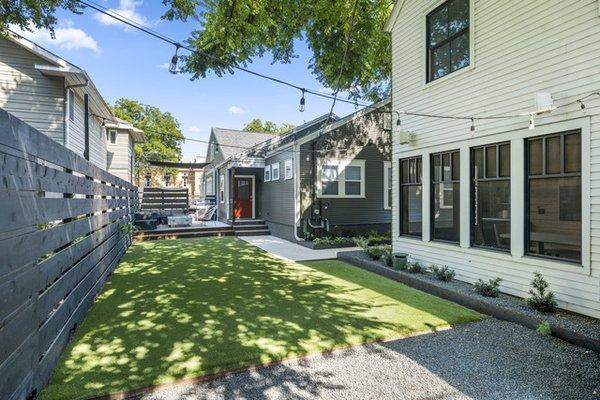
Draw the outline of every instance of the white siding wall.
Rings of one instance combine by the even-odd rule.
[[[471,282],[479,278],[502,277],[502,289],[507,293],[526,297],[534,271],[540,271],[548,280],[563,308],[600,318],[600,96],[586,101],[587,108],[583,111],[576,105],[554,111],[549,116],[536,119],[536,130],[528,131],[528,117],[494,121],[478,122],[474,135],[470,131],[470,122],[406,116],[402,117],[402,129],[415,132],[417,139],[415,145],[398,145],[398,130],[395,126],[393,154],[394,196],[394,251],[407,251],[413,259],[428,263],[447,264],[456,270],[458,279]],[[510,114],[533,111],[535,92],[551,92],[558,106],[571,102],[591,92],[600,90],[600,21],[598,0],[495,1],[491,0],[472,0],[472,53],[471,66],[429,84],[425,84],[425,15],[443,2],[436,0],[406,0],[392,29],[393,83],[393,109],[455,115]],[[582,196],[583,266],[538,259],[524,255],[524,138],[570,129],[582,129]],[[511,140],[512,181],[511,186],[511,213],[512,255],[470,248],[469,148],[474,145],[504,141]],[[435,151],[461,149],[461,246],[429,241],[429,155]],[[398,159],[413,155],[423,155],[423,241],[398,236]]]
[[[60,143],[64,144],[65,133],[64,128],[64,84],[62,78],[52,78],[44,76],[34,68],[36,64],[48,65],[49,63],[10,41],[5,39],[0,39],[0,106],[6,110]]]
[[[83,156],[85,145],[84,114],[84,100],[76,93],[74,96],[74,121],[68,120],[68,134],[67,147],[79,154]],[[90,115],[89,125],[90,139],[90,161],[101,168],[107,169],[106,143],[104,129],[100,120],[92,115]]]
[[[109,172],[126,180],[131,181],[131,158],[133,151],[132,142],[129,133],[126,131],[121,131],[117,130],[117,136],[116,143],[112,144],[107,141],[107,168]]]

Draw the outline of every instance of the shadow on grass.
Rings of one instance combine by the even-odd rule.
[[[342,264],[334,267],[308,266],[280,260],[235,238],[211,238],[205,239],[147,242],[132,246],[81,326],[42,395],[43,399],[79,399],[229,370],[237,368],[406,334],[479,318],[477,314],[449,302],[438,308],[435,298],[419,292],[400,297],[392,295],[393,288],[404,292],[407,288],[372,274],[355,276],[358,269]],[[307,376],[301,384],[307,390],[313,390],[318,383]],[[364,289],[370,285],[374,290]]]

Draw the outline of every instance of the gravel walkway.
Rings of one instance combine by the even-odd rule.
[[[378,344],[360,346],[326,355],[318,355],[229,376],[206,383],[166,388],[139,398],[145,400],[248,399],[505,399],[600,399],[600,356],[596,353],[579,348],[553,338],[541,336],[533,331],[515,324],[491,319],[457,327],[451,330]]]

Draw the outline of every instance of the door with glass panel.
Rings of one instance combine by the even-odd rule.
[[[527,254],[575,262],[581,262],[581,220],[582,216],[581,167],[581,131],[571,131],[527,139],[526,217],[526,250]]]
[[[499,143],[476,147],[471,149],[471,174],[472,178],[471,201],[471,241],[473,246],[506,251],[510,251],[510,177],[511,173],[510,164],[510,143]]]
[[[460,154],[458,150],[431,154],[432,187],[431,192],[431,236],[433,240],[437,240],[456,243],[460,242]]]
[[[420,157],[413,157],[400,160],[400,202],[399,206],[400,212],[400,234],[407,236],[422,237],[422,158]]]

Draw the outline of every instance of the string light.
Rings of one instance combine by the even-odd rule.
[[[305,110],[305,89],[302,89],[302,96],[300,100],[299,110],[300,112],[304,112]]]
[[[169,67],[169,72],[173,74],[176,74],[178,71],[177,67],[178,59],[179,58],[178,53],[180,46],[181,45],[177,44],[175,53],[172,58]]]
[[[583,111],[586,107],[583,101],[581,100],[577,100],[580,104],[581,111],[582,109]]]
[[[401,126],[401,113],[398,111],[394,111],[396,112],[398,116],[396,122],[396,126]]]

